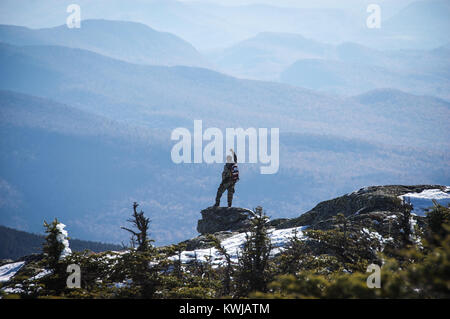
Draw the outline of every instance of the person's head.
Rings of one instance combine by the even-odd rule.
[[[232,156],[231,155],[227,155],[226,159],[227,163],[232,163]]]

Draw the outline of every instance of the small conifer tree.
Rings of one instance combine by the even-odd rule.
[[[407,197],[402,203],[402,211],[400,215],[399,216],[399,222],[401,237],[402,247],[408,247],[412,244],[411,237],[412,233],[411,228],[411,212],[413,208],[412,204],[411,204],[409,199]]]
[[[250,293],[256,291],[266,292],[267,288],[267,285],[270,280],[269,263],[269,258],[272,247],[268,233],[267,226],[268,218],[264,213],[262,207],[259,206],[255,208],[255,215],[252,220],[252,224],[250,232],[246,234],[246,238],[241,255],[238,258],[238,264],[236,274],[236,283],[238,296],[246,296]]]
[[[69,246],[67,230],[64,230],[65,225],[61,223],[56,219],[51,224],[44,221],[44,225],[46,234],[45,240],[43,248],[44,257],[41,262],[41,266],[50,271],[50,275],[42,278],[42,282],[45,288],[45,293],[50,294],[58,295],[62,293],[66,287],[66,266],[63,259],[71,254]]]
[[[433,200],[434,207],[426,214],[426,219],[428,226],[428,230],[426,233],[426,237],[429,243],[434,245],[438,245],[450,232],[450,207],[445,207],[437,203],[437,201]]]
[[[234,265],[231,259],[231,256],[221,244],[219,240],[213,235],[209,234],[207,237],[213,244],[219,253],[224,257],[225,261],[225,265],[222,265],[220,270],[222,275],[222,291],[220,294],[225,296],[230,295],[232,288],[232,278],[234,271]]]
[[[56,269],[59,261],[66,256],[71,253],[69,246],[67,234],[67,230],[64,230],[65,225],[61,223],[55,218],[53,222],[49,224],[44,220],[44,224],[46,235],[43,251],[45,256],[45,260],[48,268],[52,270]]]

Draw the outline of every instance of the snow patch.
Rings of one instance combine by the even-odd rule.
[[[412,216],[410,216],[410,221],[409,219],[410,227],[410,231],[409,240],[414,243],[419,247],[422,248],[422,244],[420,238],[416,233],[416,229],[415,228],[417,224],[417,223],[416,219]]]
[[[4,265],[0,267],[0,282],[6,282],[10,280],[22,267],[25,263],[24,261],[20,262],[17,262]]]
[[[36,275],[30,278],[29,280],[32,281],[37,280],[46,276],[52,273],[52,271],[47,269],[45,269],[43,270]]]
[[[69,242],[67,238],[68,236],[68,232],[64,229],[66,226],[65,224],[59,223],[56,226],[56,227],[59,232],[59,233],[56,238],[58,242],[62,243],[64,247],[59,258],[62,259],[71,254],[72,252],[69,246]]]
[[[192,251],[183,251],[180,258],[181,262],[186,264],[195,260],[196,259],[200,262],[205,262],[209,260],[213,266],[218,266],[225,262],[224,257],[218,252],[216,248],[208,248],[204,249],[199,249]],[[290,238],[294,237],[294,233],[297,232],[297,238],[304,238],[303,230],[307,229],[307,225],[306,226],[298,227],[276,230],[272,229],[267,231],[273,247],[271,254],[276,254],[282,250]],[[232,262],[236,263],[238,260],[238,256],[242,250],[242,247],[246,240],[246,233],[240,233],[225,239],[221,242],[221,246],[225,248],[226,252],[230,255]],[[179,256],[171,256],[170,260],[178,260]]]
[[[127,279],[121,282],[117,282],[113,283],[110,287],[114,287],[118,289],[127,288],[131,287],[132,281],[131,279]]]
[[[434,206],[432,200],[436,200],[440,205],[444,206],[448,206],[450,203],[450,193],[449,195],[450,187],[446,186],[445,192],[439,189],[431,189],[425,190],[419,193],[407,193],[398,197],[404,200],[409,200],[412,205],[413,205],[413,209],[411,213],[421,216],[425,216],[425,213],[429,208]]]
[[[7,294],[21,294],[25,292],[22,288],[22,285],[18,284],[14,287],[16,288],[12,288],[10,287],[2,289],[3,292]]]
[[[383,237],[382,235],[375,231],[372,231],[364,227],[361,231],[361,232],[363,235],[367,235],[370,239],[375,240],[379,243],[380,247],[379,251],[382,252],[383,252],[386,245],[386,244],[395,242],[393,241],[395,240],[391,237]],[[374,250],[377,251],[377,249]]]

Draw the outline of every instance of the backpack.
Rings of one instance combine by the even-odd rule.
[[[235,163],[234,163],[231,169],[231,177],[234,182],[237,182],[235,181],[239,180],[239,172],[238,165]]]

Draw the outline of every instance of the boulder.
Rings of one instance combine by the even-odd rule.
[[[186,251],[192,251],[198,249],[204,249],[214,247],[214,245],[213,241],[209,238],[208,239],[208,234],[203,234],[205,235],[199,235],[199,236],[192,239],[187,240],[181,243],[186,245]],[[233,236],[238,234],[240,232],[225,231],[222,231],[214,233],[214,237],[218,239],[221,242],[226,239]]]
[[[200,234],[211,234],[223,231],[240,231],[248,229],[251,224],[251,219],[254,215],[254,212],[248,209],[236,207],[215,207],[213,206],[201,211],[202,217],[203,218],[198,221],[197,230]]]
[[[416,185],[412,186],[396,185],[388,185],[386,186],[376,186],[366,187],[352,193],[333,199],[322,202],[317,205],[311,210],[295,218],[279,223],[275,228],[288,228],[302,226],[309,226],[316,229],[327,229],[331,227],[333,223],[333,217],[340,213],[347,217],[366,216],[370,217],[369,213],[376,212],[402,212],[401,200],[397,197],[407,193],[414,192],[421,192],[427,189],[438,189],[445,190],[445,186],[435,185]]]

